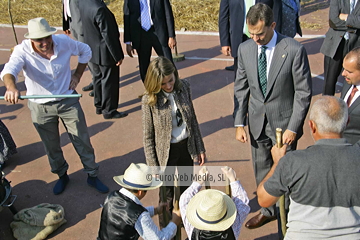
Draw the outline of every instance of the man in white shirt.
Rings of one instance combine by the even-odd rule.
[[[166,227],[161,230],[157,227],[151,218],[155,215],[161,213],[164,208],[164,204],[160,204],[157,208],[152,207],[143,207],[140,200],[145,197],[147,191],[159,188],[163,182],[154,178],[153,179],[150,167],[145,164],[136,164],[132,163],[125,171],[124,175],[114,177],[115,182],[123,187],[118,191],[114,191],[110,193],[105,201],[101,216],[100,228],[97,240],[135,239],[141,237],[146,240],[167,240],[171,239],[175,236],[177,229],[177,225],[181,224],[181,219],[179,210],[174,210],[172,216],[172,220]]]
[[[360,93],[360,66],[359,68],[360,60],[360,47],[357,47],[348,53],[345,57],[343,63],[343,71],[342,75],[345,79],[346,83],[345,82],[342,90],[341,97],[347,103],[348,107],[349,121],[343,134],[344,138],[350,143],[354,144],[360,140]]]
[[[16,86],[17,76],[22,69],[25,77],[25,83],[27,90],[27,95],[66,95],[74,93],[86,66],[91,56],[91,50],[89,46],[83,43],[75,41],[64,35],[53,35],[57,30],[49,26],[48,22],[43,18],[35,18],[28,21],[28,32],[23,36],[27,39],[15,47],[9,61],[5,66],[1,73],[1,77],[7,89],[4,98],[7,101],[14,104],[17,103],[20,93]],[[64,191],[69,179],[67,172],[69,166],[64,158],[60,144],[60,139],[58,125],[60,118],[63,123],[76,150],[79,155],[85,171],[88,175],[87,183],[102,193],[108,192],[108,189],[97,177],[99,165],[95,162],[94,148],[91,145],[84,114],[80,105],[78,98],[65,98],[57,97],[51,98],[29,99],[28,106],[30,110],[33,123],[40,136],[45,148],[48,157],[52,172],[58,175],[60,178],[55,185],[53,191],[56,196]],[[78,56],[78,64],[75,72],[71,75],[70,64],[70,60],[71,56]]]

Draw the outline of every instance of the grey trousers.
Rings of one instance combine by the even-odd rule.
[[[61,120],[75,149],[79,156],[84,167],[84,171],[93,177],[97,176],[99,166],[95,161],[94,150],[90,142],[90,138],[88,132],[85,117],[79,102],[79,98],[67,98],[59,101],[40,104],[28,101],[28,106],[30,110],[33,123],[44,145],[47,156],[51,167],[51,171],[61,177],[68,169],[68,165],[63,155],[60,143],[59,126],[59,119]]]
[[[256,180],[257,187],[268,173],[273,165],[273,161],[271,153],[271,149],[276,143],[275,131],[273,132],[269,123],[266,120],[261,134],[259,138],[255,140],[250,131],[251,147],[254,171]],[[276,216],[276,207],[275,205],[268,208],[261,208],[261,213],[265,216],[269,217],[272,216]],[[288,147],[287,151],[295,150],[297,145],[297,141],[295,141]],[[288,208],[289,204],[288,196],[285,201],[286,203],[286,208]],[[284,131],[287,129],[283,129],[283,133]]]

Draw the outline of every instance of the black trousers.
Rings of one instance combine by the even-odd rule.
[[[159,40],[154,31],[154,27],[152,27],[147,31],[141,29],[140,43],[138,48],[135,50],[137,50],[138,58],[140,73],[141,78],[144,83],[145,79],[146,73],[150,62],[152,49],[153,48],[158,56],[163,56],[167,58],[173,62],[171,49],[170,49],[168,45],[165,46],[161,45],[160,41]]]
[[[174,175],[175,171],[175,166],[187,166],[191,172],[183,172],[183,168],[177,168],[179,175],[188,176],[193,173],[193,160],[190,155],[188,151],[187,144],[187,139],[186,139],[178,143],[172,144],[170,146],[169,158],[167,163],[167,167],[165,171],[166,176]],[[175,190],[174,186],[166,186],[166,196],[169,207],[170,216],[173,209],[173,203]],[[180,196],[191,184],[191,178],[190,181],[182,182],[180,184]],[[159,217],[159,221],[161,228],[166,227],[166,225],[163,221],[162,213]],[[159,203],[161,199],[161,196],[159,196]],[[171,216],[170,219],[171,221]]]
[[[338,77],[341,73],[342,69],[343,60],[346,54],[351,50],[349,46],[349,41],[344,39],[343,38],[335,54],[334,58],[332,58],[328,56],[324,56],[324,76],[325,82],[323,91],[323,95],[334,95],[335,93],[336,85]]]
[[[92,72],[93,77],[94,93],[94,104],[97,109],[101,110],[102,114],[110,117],[113,112],[117,111],[119,99],[119,66],[114,65],[108,66],[104,66],[89,62],[90,69]]]

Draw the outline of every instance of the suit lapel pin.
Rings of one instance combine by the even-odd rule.
[[[283,53],[282,58],[285,58],[285,54],[284,55]]]

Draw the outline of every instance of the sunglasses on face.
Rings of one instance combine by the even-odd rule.
[[[183,121],[181,113],[179,109],[177,109],[176,113],[177,127],[180,127],[182,125]]]

